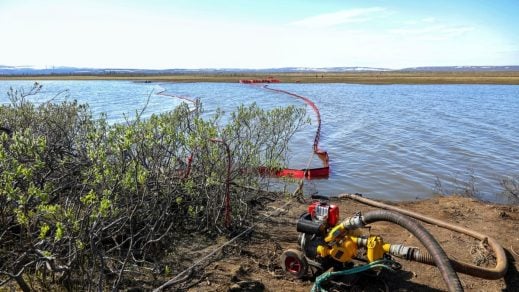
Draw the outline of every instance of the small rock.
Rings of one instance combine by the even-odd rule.
[[[235,283],[236,284],[233,284],[229,287],[228,292],[235,292],[242,291],[240,285],[239,285]]]
[[[264,284],[258,281],[251,280],[249,281],[241,281],[230,286],[228,292],[237,292],[241,291],[252,292],[261,292],[265,290],[265,288]]]
[[[510,217],[506,212],[502,211],[499,213],[499,217],[503,219],[506,219]]]
[[[248,273],[248,268],[246,268],[241,265],[236,268],[234,268],[231,272],[231,282],[237,282],[239,281],[239,277],[244,275]]]

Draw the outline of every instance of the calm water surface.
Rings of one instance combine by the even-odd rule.
[[[76,100],[81,103],[88,103],[93,113],[97,116],[102,113],[106,113],[110,121],[116,123],[125,121],[125,116],[130,118],[135,116],[136,111],[140,111],[147,105],[146,110],[143,114],[143,117],[147,117],[154,113],[166,112],[180,104],[180,100],[170,99],[166,99],[161,96],[154,95],[153,92],[158,92],[159,85],[154,84],[150,84],[119,81],[39,81],[43,86],[41,93],[35,96],[29,96],[27,99],[37,103],[44,102],[51,100],[58,102],[65,100],[71,101]],[[23,88],[27,92],[31,88],[35,81],[0,81],[0,104],[9,102],[7,95],[8,88],[18,89]]]
[[[504,176],[519,175],[519,86],[489,85],[363,85],[341,84],[277,84],[271,86],[307,96],[312,99],[320,109],[323,123],[321,145],[330,154],[331,175],[328,179],[308,181],[305,192],[329,195],[345,192],[359,192],[371,197],[396,200],[430,197],[438,177],[446,190],[452,190],[474,176],[479,196],[485,199],[495,201],[500,190],[499,180]],[[95,114],[105,111],[112,122],[124,121],[124,113],[132,114],[143,107],[149,96],[149,103],[144,116],[169,110],[179,104],[181,100],[152,94],[164,88],[168,93],[200,98],[207,115],[219,108],[229,112],[242,103],[249,104],[255,102],[263,108],[291,105],[306,106],[301,101],[289,96],[264,90],[255,86],[216,83],[146,84],[118,81],[44,81],[44,94],[38,100],[49,99],[64,88],[69,90],[69,98],[89,103]],[[295,168],[305,167],[311,154],[316,120],[296,134],[293,142],[289,166]],[[11,87],[29,86],[32,82],[18,81],[0,81],[0,103],[8,103],[5,92]],[[317,158],[311,164],[316,167],[321,166]],[[309,115],[313,118],[313,111],[307,106]]]

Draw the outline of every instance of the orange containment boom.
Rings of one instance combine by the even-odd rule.
[[[241,83],[247,84],[260,83],[280,83],[280,80],[274,78],[270,76],[266,78],[268,79],[243,79],[238,81]]]
[[[262,88],[275,92],[286,94],[303,100],[306,104],[310,105],[316,114],[317,122],[317,129],[313,145],[313,153],[317,155],[323,162],[323,167],[317,168],[291,169],[287,168],[275,171],[263,167],[258,170],[262,173],[268,173],[280,177],[307,178],[305,179],[320,178],[324,178],[328,177],[330,172],[329,161],[329,157],[327,152],[319,148],[319,144],[321,129],[321,119],[319,110],[313,101],[303,96],[292,93],[284,90],[270,88],[265,84]],[[185,178],[189,177],[193,158],[193,153],[187,158],[186,167],[182,176]],[[164,90],[156,94],[166,96],[182,99],[195,104],[196,100],[191,99],[187,97],[169,94]],[[277,80],[269,77],[269,79]]]
[[[306,97],[293,93],[284,90],[278,89],[269,88],[268,85],[264,85],[263,88],[271,91],[285,94],[301,99],[313,109],[316,115],[317,121],[317,129],[313,145],[313,152],[321,159],[323,163],[323,167],[319,168],[291,169],[284,169],[274,172],[276,176],[284,177],[305,178],[309,179],[314,178],[319,178],[328,177],[330,173],[329,161],[329,157],[327,152],[319,148],[319,143],[321,131],[321,118],[319,110],[313,101]]]

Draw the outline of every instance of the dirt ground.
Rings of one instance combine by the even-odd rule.
[[[286,248],[297,248],[296,220],[305,210],[308,203],[284,200],[278,200],[271,203],[257,214],[255,226],[246,236],[220,249],[217,248],[229,239],[219,238],[217,243],[205,247],[193,245],[186,249],[184,267],[201,260],[206,255],[214,251],[215,256],[209,257],[193,270],[186,279],[168,288],[172,290],[207,291],[311,291],[314,279],[311,274],[303,280],[297,280],[284,273],[280,264],[280,255]],[[485,280],[466,275],[458,274],[466,291],[519,291],[519,206],[490,204],[469,198],[454,196],[447,196],[418,201],[398,203],[397,206],[478,231],[496,239],[505,249],[509,266],[506,276],[498,280]],[[378,275],[367,273],[335,283],[328,291],[445,291],[446,287],[437,268],[422,264],[396,259],[403,266],[401,270],[393,273],[387,272]],[[423,224],[432,233],[450,257],[471,263],[492,266],[496,263],[491,253],[481,247],[480,242],[472,238],[430,225]],[[385,242],[398,243],[421,247],[420,243],[406,230],[390,223],[375,223],[371,229],[364,232],[382,236]],[[349,217],[359,211],[363,212],[376,209],[347,199],[333,202],[339,205],[341,218]],[[181,269],[180,265],[177,271],[173,271],[172,276]]]

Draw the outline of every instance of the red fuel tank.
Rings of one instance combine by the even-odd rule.
[[[339,219],[339,207],[333,204],[329,204],[325,202],[316,201],[308,206],[308,212],[311,216],[312,220],[317,221],[326,221],[328,226],[329,227],[333,227],[338,223]]]

